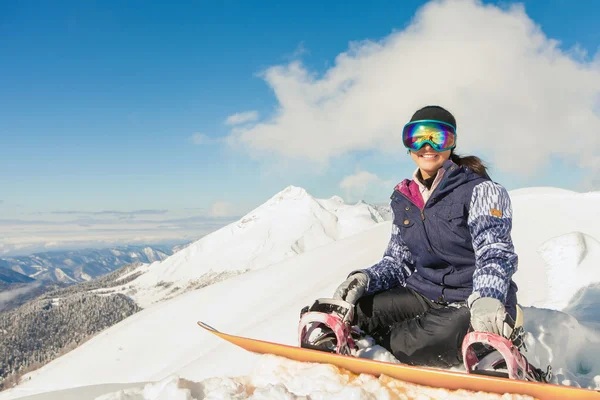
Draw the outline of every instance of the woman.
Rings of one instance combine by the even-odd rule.
[[[447,367],[461,363],[461,344],[469,328],[509,336],[516,318],[517,288],[512,279],[518,261],[511,238],[512,213],[510,198],[504,187],[490,180],[483,165],[477,157],[460,157],[454,153],[456,142],[456,121],[451,113],[439,106],[427,106],[417,111],[403,129],[403,141],[417,167],[412,180],[405,180],[397,185],[391,197],[393,220],[391,239],[382,260],[368,268],[352,272],[336,291],[334,297],[356,305],[354,323],[392,353],[401,362],[408,364]]]

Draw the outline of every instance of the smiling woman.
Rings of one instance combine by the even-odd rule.
[[[403,142],[412,158],[419,168],[420,177],[426,180],[433,178],[442,166],[444,161],[449,159],[456,164],[468,167],[481,176],[488,177],[487,169],[481,160],[475,156],[461,156],[454,152],[457,143],[456,122],[454,116],[444,109],[438,106],[427,106],[417,111],[406,125],[403,131]]]
[[[504,337],[520,348],[522,330],[517,323],[517,287],[511,278],[518,267],[511,236],[512,210],[508,193],[502,186],[491,181],[479,159],[475,157],[464,158],[453,154],[457,142],[456,120],[450,112],[440,106],[426,106],[415,112],[403,130],[403,142],[417,166],[411,181],[407,179],[397,185],[391,197],[393,220],[391,238],[382,260],[368,268],[353,271],[339,286],[332,297],[356,305],[352,323],[371,336],[403,363],[436,367],[451,367],[462,363],[461,344],[470,329]],[[339,343],[346,343],[342,335],[326,323],[319,334],[304,338],[303,347],[348,354],[352,349],[340,349]],[[546,379],[541,374],[533,374],[528,379],[535,380]]]

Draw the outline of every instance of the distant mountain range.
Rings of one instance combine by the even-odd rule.
[[[0,258],[0,312],[5,312],[20,306],[31,300],[45,293],[83,282],[90,282],[128,265],[134,265],[149,264],[156,261],[161,261],[178,251],[181,246],[172,247],[166,246],[124,246],[115,248],[101,249],[88,249],[73,251],[64,251],[37,253],[32,255],[7,258]]]
[[[7,283],[26,283],[34,280],[44,282],[65,283],[69,284],[88,281],[113,271],[125,265],[136,263],[151,263],[155,261],[162,261],[174,253],[173,248],[166,246],[126,246],[117,248],[99,249],[88,249],[72,251],[65,251],[38,253],[32,255],[7,258],[0,258],[0,281]]]
[[[26,275],[20,273],[6,267],[0,266],[0,282],[9,283],[27,283],[32,282],[36,279],[31,278]]]

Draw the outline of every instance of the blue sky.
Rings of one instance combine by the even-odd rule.
[[[449,100],[443,105],[457,111],[460,135],[462,120],[467,130],[474,107],[452,103],[457,89],[416,85],[397,92],[397,113],[381,126],[366,115],[371,105],[388,95],[385,84],[374,83],[363,96],[345,97],[339,88],[321,98],[334,112],[316,115],[312,98],[343,76],[354,82],[368,82],[379,73],[373,68],[379,61],[401,56],[401,64],[418,68],[421,59],[403,49],[434,45],[426,58],[441,69],[459,68],[453,62],[468,45],[455,40],[443,47],[448,53],[434,52],[440,37],[431,27],[403,38],[425,1],[384,2],[318,1],[290,2],[183,2],[175,6],[171,2],[113,1],[94,2],[63,1],[57,2],[17,2],[0,4],[0,220],[20,223],[2,233],[14,242],[4,244],[6,250],[19,241],[25,249],[31,220],[59,224],[103,211],[118,211],[140,220],[140,210],[153,210],[172,219],[196,218],[214,226],[222,219],[242,215],[289,185],[301,186],[319,199],[341,194],[347,201],[387,202],[393,184],[412,173],[413,165],[394,137],[394,128],[410,116],[419,102]],[[581,117],[587,125],[599,122],[598,63],[592,62],[600,43],[600,35],[594,15],[600,14],[600,5],[594,1],[524,1],[526,16],[541,28],[546,38],[559,41],[556,48],[562,60],[575,60],[575,66],[539,71],[540,60],[552,65],[551,56],[523,66],[512,75],[492,75],[494,81],[525,76],[519,87],[529,84],[528,74],[554,81],[575,82],[589,91],[578,97],[579,109],[590,109],[592,114]],[[575,190],[599,190],[600,182],[594,178],[598,160],[589,154],[582,163],[576,146],[567,149],[554,137],[547,146],[539,158],[527,159],[527,153],[515,151],[516,160],[523,156],[522,168],[515,168],[511,150],[523,145],[518,138],[501,144],[502,152],[488,144],[500,136],[492,130],[487,136],[459,136],[467,151],[491,160],[493,177],[509,189],[532,186],[552,186]],[[475,26],[488,16],[476,12],[483,4],[473,3],[462,11],[452,11],[458,2],[439,2],[439,10],[424,11],[424,21],[435,21],[451,31],[454,26]],[[350,134],[346,144],[344,130],[328,136],[338,122],[362,117],[349,106],[358,97],[364,102],[365,118],[352,124],[364,130]],[[498,35],[489,37],[503,71],[502,43],[492,43],[512,21],[523,22],[522,15],[498,19]],[[506,96],[479,113],[516,114]],[[560,105],[553,103],[541,105],[531,98],[537,122]],[[251,111],[256,117],[237,127],[226,124],[228,116]],[[544,100],[544,80],[525,91],[513,91],[519,100],[536,92]],[[413,75],[399,69],[397,79],[408,81],[430,80],[428,76]],[[569,92],[569,82],[548,92],[553,99]],[[561,130],[575,110],[570,114],[556,117],[551,126]],[[498,13],[508,12],[511,2],[483,2],[500,7]],[[351,59],[343,69],[338,55],[346,51]],[[185,232],[189,237],[201,233],[196,226]],[[520,129],[516,117],[507,129]],[[477,64],[468,56],[459,65]],[[374,50],[364,43],[378,44],[383,48]],[[492,98],[488,82],[482,85]],[[484,122],[499,125],[492,117]],[[474,28],[471,38],[483,30]],[[357,55],[348,48],[361,48]],[[540,123],[540,132],[549,128]]]

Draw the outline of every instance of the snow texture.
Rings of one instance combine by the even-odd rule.
[[[389,240],[391,221],[355,226],[353,234],[344,236],[334,207],[344,207],[339,200],[315,201],[303,190],[290,187],[235,224],[209,235],[162,262],[150,266],[155,279],[195,277],[202,268],[227,268],[228,264],[208,264],[204,260],[238,261],[232,268],[248,267],[249,271],[163,301],[153,301],[143,310],[102,332],[76,349],[24,377],[22,385],[0,394],[0,400],[29,396],[33,399],[129,399],[346,399],[435,398],[456,399],[460,398],[503,399],[528,397],[447,391],[408,385],[390,379],[350,375],[331,366],[295,362],[268,355],[261,356],[246,352],[200,329],[195,321],[202,320],[222,331],[296,346],[299,309],[320,297],[329,297],[350,271],[363,268],[380,260]],[[600,193],[579,193],[543,188],[534,188],[513,194],[513,238],[520,266],[514,278],[519,288],[519,302],[523,308],[526,331],[527,358],[536,366],[552,365],[556,383],[600,389],[600,244],[600,218],[595,211],[600,203]],[[365,342],[360,356],[394,362],[393,355],[371,342]],[[306,232],[312,232],[304,243],[312,243],[293,256],[282,257],[285,251]],[[243,232],[254,228],[261,247]],[[231,248],[233,235],[238,236],[237,247]],[[269,259],[269,251],[280,252]],[[320,225],[314,229],[316,214]],[[155,299],[162,293],[156,288]]]

